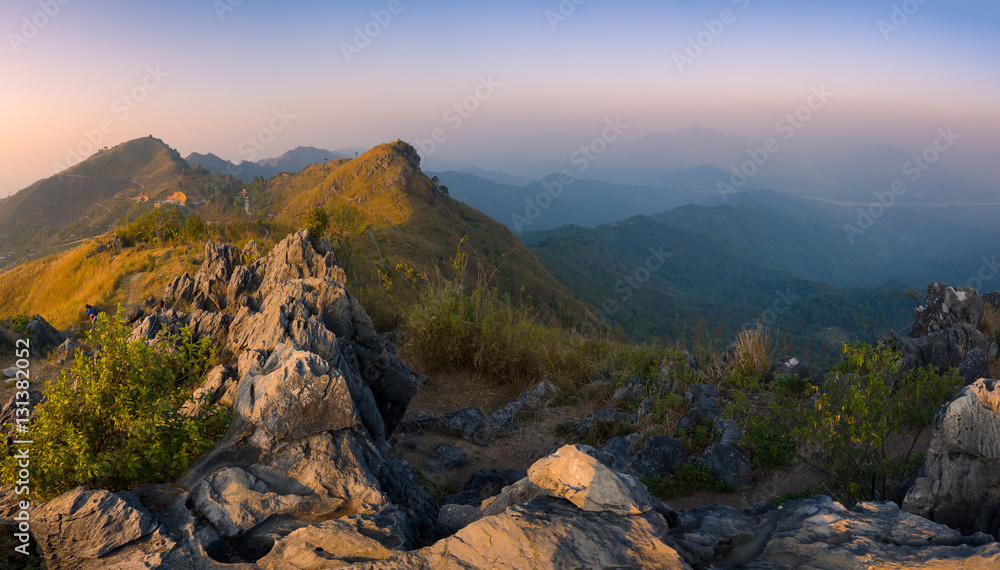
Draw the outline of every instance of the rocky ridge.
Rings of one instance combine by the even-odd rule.
[[[937,414],[930,452],[902,510],[894,503],[862,503],[850,510],[825,497],[736,509],[717,505],[677,512],[651,495],[634,474],[684,459],[671,438],[653,438],[635,454],[628,438],[616,438],[600,450],[567,444],[535,462],[526,472],[482,473],[460,499],[440,507],[414,481],[414,468],[390,457],[388,439],[395,430],[445,429],[477,442],[504,435],[519,411],[547,398],[551,389],[543,384],[490,416],[468,410],[439,418],[403,417],[422,378],[401,361],[345,287],[346,280],[327,241],[315,242],[304,231],[286,238],[265,257],[245,266],[243,251],[209,242],[202,267],[195,276],[179,275],[163,295],[175,308],[131,315],[134,338],[153,342],[160,327],[190,326],[198,335],[216,338],[230,362],[209,372],[198,392],[233,407],[233,420],[225,437],[180,479],[168,485],[144,485],[129,493],[77,488],[33,509],[32,529],[49,568],[575,568],[882,567],[913,568],[980,567],[1000,564],[995,489],[1000,481],[995,462],[1000,420],[995,380],[977,380]],[[980,313],[957,306],[975,299],[942,290],[941,301],[929,301],[922,335],[904,341],[904,357],[965,359],[974,347],[988,355],[996,349],[970,322]],[[698,411],[689,421],[713,420],[714,389],[703,385],[685,396]],[[698,459],[734,460],[727,443]],[[806,375],[816,372],[786,361],[787,369]],[[959,474],[975,473],[973,489]],[[957,328],[969,334],[949,345]],[[929,337],[936,343],[928,350],[918,339]],[[958,346],[954,354],[933,347]]]

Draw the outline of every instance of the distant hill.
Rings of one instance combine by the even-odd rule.
[[[744,327],[763,320],[792,351],[819,361],[834,359],[844,341],[870,334],[854,317],[876,321],[883,316],[889,321],[879,328],[902,328],[908,324],[915,304],[899,288],[839,289],[827,284],[802,279],[752,261],[735,248],[716,237],[639,216],[591,229],[573,226],[529,234],[524,238],[548,270],[582,300],[598,306],[609,323],[618,325],[633,338],[661,337],[675,340],[691,330],[698,321],[723,328],[721,338],[731,338]]]
[[[734,194],[727,205],[712,208],[689,206],[651,216],[656,220],[719,237],[744,255],[763,265],[786,271],[803,278],[845,286],[875,286],[894,279],[902,279],[921,291],[926,283],[936,281],[964,284],[975,276],[982,264],[982,256],[991,256],[1000,242],[1000,229],[971,225],[968,211],[960,208],[918,208],[900,204],[888,209],[861,235],[856,235],[853,244],[844,229],[845,224],[857,224],[858,207],[825,203],[770,191]]]
[[[154,202],[182,191],[191,201],[203,199],[203,190],[220,187],[224,183],[204,170],[193,170],[183,161],[177,152],[156,138],[146,137],[123,143],[94,155],[82,162],[55,175],[40,181],[0,201],[0,251],[17,252],[29,249],[39,250],[58,242],[65,242],[100,234],[151,208]]]
[[[348,276],[355,280],[357,290],[379,296],[387,278],[392,284],[391,289],[403,299],[412,300],[413,284],[407,284],[407,267],[430,279],[439,272],[446,277],[456,276],[452,261],[460,247],[469,260],[468,280],[476,280],[481,276],[516,298],[528,299],[565,324],[580,323],[595,319],[592,309],[578,301],[548,273],[536,257],[515,234],[482,212],[442,194],[420,169],[420,157],[409,144],[398,141],[378,146],[355,159],[338,159],[312,165],[298,173],[274,177],[268,182],[263,205],[281,223],[291,228],[301,227],[302,215],[319,205],[336,214],[331,221],[331,233],[343,237],[337,244],[344,262],[349,255]],[[400,301],[381,298],[377,301],[388,304]]]
[[[192,153],[184,160],[192,167],[199,165],[213,173],[228,173],[245,182],[251,182],[256,177],[270,178],[281,172],[298,172],[310,165],[320,163],[324,161],[347,157],[347,155],[313,147],[300,146],[277,157],[264,159],[255,162],[241,161],[238,165],[223,159],[211,153],[206,154]]]
[[[590,179],[570,179],[570,184],[563,184],[558,173],[523,186],[496,183],[470,173],[449,171],[436,173],[442,184],[447,186],[452,197],[480,210],[519,233],[555,228],[569,224],[592,226],[608,223],[641,213],[658,212],[689,203],[715,199],[718,195],[712,196],[690,192],[640,186],[626,186]]]

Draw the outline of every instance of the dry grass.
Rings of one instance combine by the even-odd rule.
[[[85,323],[83,308],[88,303],[104,310],[113,311],[118,304],[133,304],[151,295],[158,296],[171,279],[188,269],[187,258],[194,253],[193,246],[187,245],[150,248],[131,248],[119,254],[103,253],[87,258],[87,253],[94,249],[91,241],[72,250],[28,263],[0,275],[0,317],[8,317],[19,314],[40,314],[55,327],[61,329]]]
[[[763,324],[758,324],[755,328],[743,330],[738,336],[734,344],[734,354],[728,364],[730,369],[746,376],[761,376],[767,372],[773,362],[775,350],[768,331],[764,328]]]

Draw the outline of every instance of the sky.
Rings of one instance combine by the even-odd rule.
[[[303,144],[325,148],[366,147],[403,138],[440,160],[472,160],[495,140],[513,141],[531,153],[554,133],[599,134],[607,119],[617,117],[631,125],[627,137],[682,129],[694,124],[745,136],[765,135],[782,116],[806,103],[816,88],[832,94],[809,124],[813,132],[871,137],[903,145],[924,143],[939,126],[961,128],[967,148],[1000,151],[1000,3],[986,0],[854,0],[820,1],[764,0],[656,1],[560,0],[465,1],[377,0],[372,1],[148,0],[137,2],[90,0],[5,0],[0,7],[2,89],[0,93],[0,196],[15,192],[102,147],[152,134],[184,154],[212,152],[231,161],[266,159]]]

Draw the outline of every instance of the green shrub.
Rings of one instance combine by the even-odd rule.
[[[326,210],[321,207],[315,207],[307,212],[303,217],[303,228],[307,230],[311,238],[318,240],[323,237],[329,225],[329,216]]]
[[[703,419],[703,420],[685,429],[678,430],[678,439],[684,447],[686,452],[692,456],[700,454],[713,444],[719,441],[719,434],[712,421]]]
[[[719,481],[709,467],[688,462],[677,467],[672,475],[654,477],[642,481],[646,486],[651,494],[663,500],[668,500],[680,496],[686,496],[701,490],[706,489],[721,492],[734,492],[733,488]]]
[[[849,506],[861,500],[888,500],[897,485],[919,466],[912,453],[920,430],[928,426],[937,408],[952,398],[963,383],[954,369],[942,375],[921,368],[901,373],[899,354],[891,349],[855,343],[844,347],[845,358],[837,368],[839,378],[827,382],[815,405],[804,408],[801,424],[797,433],[811,450],[806,460],[828,477],[830,488],[841,495],[840,499]],[[890,444],[897,444],[909,438],[909,450],[904,454],[889,454]]]
[[[221,435],[228,421],[228,410],[204,403],[199,413],[190,417],[179,412],[214,358],[210,338],[194,342],[187,328],[174,335],[162,334],[163,341],[156,349],[141,342],[128,342],[129,331],[122,320],[120,311],[115,317],[99,316],[85,342],[101,349],[93,358],[76,358],[72,370],[63,373],[47,390],[47,400],[38,407],[35,420],[20,438],[32,440],[32,496],[45,501],[79,484],[117,490],[138,482],[170,480],[182,474],[193,459],[211,447],[214,439]],[[0,466],[0,480],[11,485],[18,474],[17,460],[8,456]]]
[[[811,393],[813,386],[809,378],[801,378],[795,374],[776,374],[772,382],[774,389],[779,393],[793,395],[804,394],[808,392]]]

